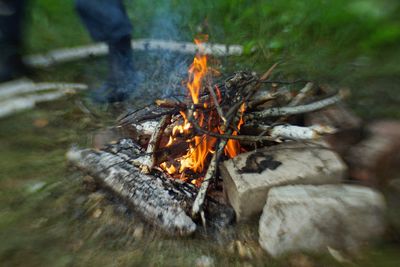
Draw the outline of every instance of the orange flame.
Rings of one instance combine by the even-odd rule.
[[[187,179],[185,172],[187,170],[200,174],[204,171],[210,154],[214,153],[214,148],[218,139],[205,134],[200,136],[196,136],[187,140],[188,146],[187,154],[175,159],[179,166],[178,168],[172,164],[163,163],[159,166],[171,175],[175,175],[179,174],[179,178],[183,180]],[[212,106],[212,101],[201,103],[200,95],[203,87],[203,83],[208,73],[207,57],[204,53],[204,47],[202,41],[196,39],[195,42],[199,48],[199,53],[197,53],[188,71],[189,77],[187,84],[187,88],[190,95],[191,99],[194,104],[201,104],[205,107]],[[201,128],[206,128],[210,131],[217,132],[218,122],[218,116],[215,111],[211,111],[207,116],[208,120],[202,111],[196,111],[193,115]],[[183,122],[173,128],[172,133],[166,146],[172,145],[175,141],[177,135],[187,134],[189,135],[194,126],[189,122],[186,114],[181,112]],[[225,152],[229,157],[233,157],[240,153],[240,144],[235,140],[229,140]],[[196,185],[200,185],[202,178],[191,181]],[[218,101],[221,101],[221,94],[218,88],[216,88]],[[243,119],[241,116],[238,128],[243,124]],[[242,114],[246,108],[243,104],[241,110]],[[234,135],[238,134],[235,131]]]
[[[241,151],[241,147],[239,142],[236,140],[230,139],[227,143],[227,144],[224,151],[226,155],[227,155],[231,158],[233,158],[237,156]],[[237,129],[240,130],[241,126],[244,124],[243,115],[245,111],[246,108],[244,103],[243,103],[240,108],[241,115],[240,118],[239,122],[237,126]],[[234,131],[232,135],[237,135],[237,131]]]
[[[195,43],[199,46],[201,53],[197,53],[192,64],[191,65],[189,69],[189,80],[187,84],[187,87],[190,93],[190,95],[194,104],[198,104],[199,102],[199,97],[200,91],[202,87],[202,83],[203,79],[207,73],[207,56],[201,54],[204,52],[204,48],[202,45],[201,41],[196,39]]]

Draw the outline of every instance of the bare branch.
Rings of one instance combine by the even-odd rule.
[[[210,94],[212,98],[217,111],[224,124],[225,124],[227,120],[224,115],[222,110],[218,102],[218,100],[215,92],[212,85],[208,85],[207,88],[210,93]]]
[[[141,167],[141,171],[144,173],[149,173],[154,166],[157,161],[155,151],[158,149],[160,141],[164,131],[171,119],[171,115],[166,115],[161,118],[161,119],[150,139],[146,152],[147,153]]]
[[[305,105],[298,106],[292,107],[289,106],[285,107],[277,107],[268,109],[263,111],[251,113],[244,117],[247,119],[259,119],[268,117],[272,117],[292,115],[300,114],[310,112],[321,109],[328,106],[335,104],[341,101],[345,96],[345,92],[340,91],[337,95],[315,102]]]

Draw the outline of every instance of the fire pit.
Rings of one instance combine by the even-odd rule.
[[[285,141],[308,142],[318,139],[322,135],[334,133],[335,129],[329,126],[319,125],[305,125],[303,115],[340,102],[345,95],[345,91],[336,92],[306,81],[283,82],[269,80],[276,64],[260,77],[255,73],[240,71],[225,79],[213,83],[214,70],[208,66],[208,59],[204,53],[204,47],[202,41],[196,40],[199,51],[189,69],[189,77],[186,83],[188,97],[184,99],[164,99],[155,101],[153,105],[121,115],[116,128],[123,138],[99,150],[88,149],[84,150],[72,149],[68,154],[68,158],[73,164],[91,175],[137,210],[149,221],[169,233],[187,235],[194,232],[198,224],[214,226],[223,226],[233,221],[234,212],[226,198],[221,197],[226,185],[220,178],[219,167],[221,162],[232,159],[245,152],[256,151],[263,147],[272,147]],[[238,173],[261,173],[267,169],[272,171],[280,167],[280,161],[269,155],[258,160],[256,155],[254,163],[241,167]],[[288,90],[287,85],[299,88],[296,90]]]

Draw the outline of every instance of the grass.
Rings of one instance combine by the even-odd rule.
[[[64,155],[71,144],[90,145],[90,135],[97,129],[111,124],[115,114],[109,111],[99,110],[100,118],[93,117],[82,112],[75,103],[80,96],[41,105],[35,110],[18,114],[0,121],[0,238],[0,260],[4,266],[103,266],[192,265],[200,255],[213,256],[217,266],[241,266],[248,264],[255,266],[287,266],[292,259],[273,260],[260,250],[254,225],[240,227],[238,233],[226,233],[211,241],[202,237],[178,240],[171,239],[144,225],[136,216],[105,195],[97,192],[89,192],[83,189],[81,176],[66,167]],[[191,40],[199,31],[209,33],[211,42],[243,44],[246,52],[243,57],[222,59],[222,70],[226,73],[239,69],[264,71],[275,62],[282,62],[273,77],[279,79],[310,79],[353,88],[350,103],[357,113],[366,119],[383,118],[400,118],[399,103],[400,65],[398,44],[400,40],[399,19],[400,4],[396,1],[386,0],[324,1],[320,0],[298,1],[260,0],[178,1],[136,0],[126,2],[133,25],[135,38],[170,38],[176,40]],[[40,53],[56,48],[86,44],[91,41],[73,9],[73,1],[36,0],[31,2],[28,9],[29,17],[27,25],[26,53]],[[98,84],[106,72],[103,59],[76,62],[39,71],[35,79],[44,81],[57,80]],[[397,245],[384,244],[368,251],[363,258],[356,261],[358,266],[398,266]],[[174,71],[175,64],[165,70],[159,71],[156,66],[165,64],[158,54],[140,63],[139,68],[151,72],[165,72]],[[249,259],[241,258],[231,247],[229,240],[241,240],[254,256]],[[317,265],[334,266],[338,265],[331,257],[310,255],[309,259]],[[38,128],[37,120],[48,121],[46,126]],[[99,218],[94,215],[99,208],[102,213]],[[151,80],[159,80],[158,76],[152,73]],[[160,84],[152,86],[159,90]]]

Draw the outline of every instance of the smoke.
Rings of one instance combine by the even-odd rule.
[[[186,94],[186,90],[183,85],[183,81],[187,78],[187,69],[193,57],[166,50],[147,51],[144,60],[149,63],[145,72],[146,80],[144,83],[146,93],[150,93],[155,97],[160,97],[167,98],[179,96]],[[140,2],[146,6],[141,6],[141,10],[148,10],[147,14],[134,14],[133,21],[137,21],[139,25],[133,27],[141,26],[145,29],[136,29],[135,32],[139,32],[141,36],[138,38],[145,38],[163,40],[168,40],[178,41],[183,40],[188,41],[188,34],[182,31],[183,19],[182,9],[178,9],[173,0],[163,0],[159,1],[152,0]],[[140,20],[148,20],[143,23]],[[191,6],[187,4],[187,9]],[[152,89],[152,93],[148,91]]]

